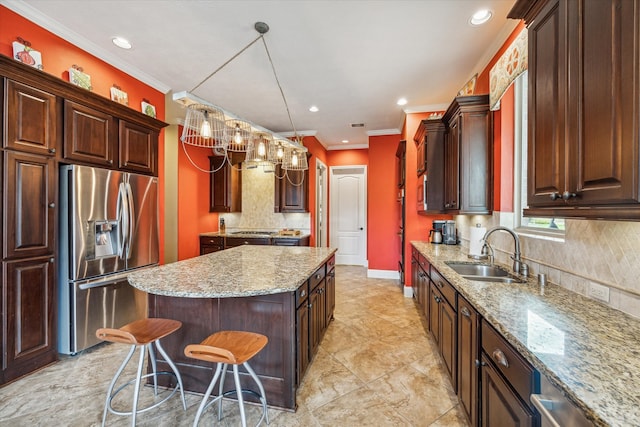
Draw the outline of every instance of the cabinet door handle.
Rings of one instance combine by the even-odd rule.
[[[470,311],[467,309],[468,308],[463,306],[461,309],[461,314],[466,317],[469,318],[471,317],[471,315]]]
[[[552,200],[556,200],[560,198],[561,198],[561,196],[559,192],[554,192],[550,194],[551,201]]]
[[[304,291],[301,291],[300,296],[301,298],[305,296],[306,294],[306,290],[302,290]]]
[[[113,163],[113,161],[111,158],[110,161],[109,159],[107,163],[110,165],[114,164]]]
[[[55,208],[55,203],[51,202],[52,203],[49,203],[48,207],[51,208]]]
[[[52,256],[49,260],[49,263],[54,263],[55,261],[55,260]]]
[[[564,200],[568,200],[572,198],[576,198],[577,196],[577,194],[572,192],[566,191],[562,194],[563,201]]]
[[[51,148],[47,151],[49,151],[49,153],[53,154],[57,151],[56,150],[55,148]]]
[[[504,353],[500,350],[496,348],[492,354],[492,356],[496,361],[497,363],[503,366],[508,368],[509,364],[507,358]]]

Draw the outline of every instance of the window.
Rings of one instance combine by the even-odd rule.
[[[515,134],[514,161],[514,206],[515,226],[524,231],[549,233],[563,235],[565,228],[565,220],[561,218],[549,218],[527,217],[522,216],[523,209],[527,208],[527,88],[527,72],[525,71],[514,81],[514,130]]]

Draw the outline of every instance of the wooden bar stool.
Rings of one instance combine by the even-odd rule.
[[[101,328],[96,331],[96,336],[102,340],[117,343],[131,344],[131,348],[127,356],[110,383],[103,413],[102,425],[104,427],[108,411],[117,415],[132,415],[132,426],[135,426],[136,415],[154,408],[163,403],[173,396],[179,388],[183,406],[186,411],[186,405],[182,381],[180,374],[173,362],[161,346],[160,339],[178,330],[183,325],[180,321],[158,318],[147,318],[132,322],[118,329],[110,328]],[[157,378],[158,374],[175,376],[177,384],[171,393],[161,401],[142,409],[138,409],[138,400],[141,381],[145,378],[152,376],[154,383],[154,394],[157,395]],[[112,402],[116,395],[133,382],[135,382],[132,410],[127,412],[116,411],[112,406]],[[118,378],[133,355],[136,349],[140,347],[140,355],[136,377],[121,386],[113,393],[113,389]],[[153,347],[154,342],[157,349],[174,372],[163,371],[158,372],[156,366],[156,359]],[[152,367],[152,374],[142,375],[143,367],[147,349]]]
[[[192,344],[187,346],[184,351],[186,356],[204,361],[217,363],[215,373],[207,389],[200,405],[194,421],[194,427],[198,426],[199,418],[207,407],[217,401],[219,402],[218,409],[218,420],[222,420],[222,399],[225,394],[235,393],[239,404],[242,426],[246,427],[246,420],[242,393],[250,393],[258,397],[262,405],[263,413],[257,425],[261,424],[264,419],[269,424],[266,396],[262,383],[249,364],[248,361],[265,347],[268,341],[267,337],[257,333],[238,331],[221,331],[211,335],[199,344]],[[241,388],[238,369],[241,363],[259,387],[260,393]],[[228,365],[232,365],[236,390],[223,393],[224,381]],[[208,401],[215,384],[220,376],[219,392],[217,396],[209,402]]]

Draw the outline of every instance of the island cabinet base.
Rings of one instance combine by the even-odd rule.
[[[262,351],[251,359],[249,363],[261,380],[265,389],[268,405],[285,409],[296,410],[296,379],[295,375],[296,363],[296,320],[295,291],[268,295],[231,298],[192,298],[149,295],[149,316],[175,319],[183,323],[182,328],[161,340],[163,347],[176,364],[181,374],[185,390],[204,393],[214,374],[215,364],[189,358],[184,355],[184,348],[189,344],[198,343],[214,332],[222,330],[236,330],[260,333],[268,337],[268,343]],[[255,384],[249,375],[240,367],[242,388],[256,390]],[[225,381],[225,391],[236,389],[230,368]],[[158,368],[163,371],[169,367],[158,354]],[[161,376],[165,386],[175,386],[167,376]],[[253,396],[245,395],[246,400],[257,401]]]

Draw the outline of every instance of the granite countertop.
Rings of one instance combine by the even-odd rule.
[[[302,239],[311,235],[302,233],[298,235],[290,236],[292,235],[282,235],[277,231],[269,231],[264,233],[260,233],[248,231],[246,232],[238,231],[236,232],[229,232],[225,233],[215,232],[210,232],[200,233],[199,236],[206,237],[243,237],[241,238],[254,237],[258,238],[262,237],[266,237],[282,239]]]
[[[596,425],[627,426],[640,424],[640,321],[626,314],[553,284],[548,283],[543,289],[537,283],[537,278],[531,278],[524,284],[513,284],[473,281],[465,279],[448,266],[445,261],[471,261],[467,256],[468,250],[459,246],[434,245],[424,242],[410,242],[478,311],[493,326],[543,375],[560,388]]]
[[[148,293],[167,296],[199,298],[213,298],[240,297],[273,294],[294,291],[338,250],[334,248],[243,245],[241,246],[143,270],[129,274],[128,279],[132,286]]]

